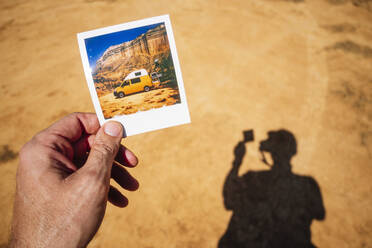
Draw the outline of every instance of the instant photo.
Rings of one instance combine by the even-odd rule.
[[[82,60],[87,81],[96,112],[101,124],[110,120],[120,121],[123,125],[127,135],[131,135],[190,122],[183,82],[169,17],[165,15],[86,32],[78,34],[78,39]]]

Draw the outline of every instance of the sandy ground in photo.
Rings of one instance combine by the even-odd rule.
[[[103,96],[99,97],[99,99],[102,109],[105,118],[111,118],[117,115],[124,115],[131,114],[135,113],[139,111],[147,111],[156,108],[160,108],[164,106],[168,106],[180,103],[180,99],[179,95],[178,90],[167,87],[166,88],[149,90],[149,92],[141,92],[134,94],[129,95],[122,98],[115,97],[113,93],[109,93]]]
[[[372,247],[372,44],[372,2],[357,0],[303,0],[204,1],[84,0],[49,1],[1,0],[0,5],[0,121],[2,129],[0,139],[1,154],[0,173],[0,247],[5,247],[9,234],[15,187],[15,177],[18,160],[14,155],[34,134],[70,112],[94,110],[86,84],[76,38],[76,33],[157,15],[170,14],[191,116],[190,124],[129,137],[122,142],[139,155],[140,165],[131,171],[140,183],[140,190],[126,194],[130,202],[127,208],[119,209],[109,205],[102,225],[89,247],[134,247],[139,248],[162,247],[215,247],[226,229],[232,213],[223,206],[222,187],[234,157],[233,148],[242,138],[242,130],[254,129],[255,140],[247,145],[247,151],[240,173],[250,170],[266,170],[258,152],[259,142],[267,137],[267,131],[283,128],[292,132],[297,139],[298,151],[292,161],[294,174],[312,177],[319,185],[326,213],[325,220],[312,222],[312,242],[319,247]]]

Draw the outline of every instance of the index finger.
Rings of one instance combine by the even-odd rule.
[[[61,136],[65,138],[71,142],[75,142],[84,134],[95,134],[99,130],[100,126],[98,119],[96,114],[90,113],[72,113],[63,118],[55,123],[46,130],[55,134]]]

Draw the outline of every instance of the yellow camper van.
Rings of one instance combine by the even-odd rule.
[[[145,69],[142,69],[131,72],[125,78],[122,84],[114,90],[114,96],[121,98],[127,95],[143,91],[147,92],[148,91],[154,86],[152,80]]]

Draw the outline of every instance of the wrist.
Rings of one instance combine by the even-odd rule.
[[[25,219],[30,219],[25,216],[17,216],[17,217],[22,217],[22,223],[13,222],[13,224],[9,244],[10,248],[28,247],[49,248],[58,248],[60,247],[67,248],[86,247],[80,244],[80,235],[78,235],[79,232],[72,230],[66,225],[48,222],[48,224],[40,220],[32,221]],[[48,218],[42,218],[45,220]]]

